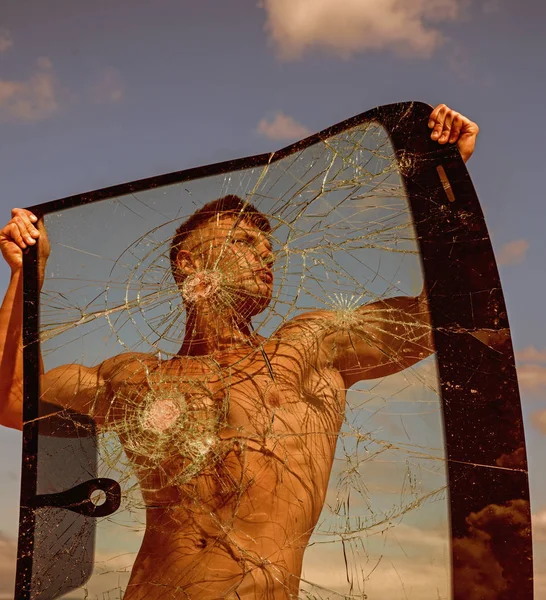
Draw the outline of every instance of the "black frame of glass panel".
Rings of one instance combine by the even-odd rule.
[[[386,130],[393,145],[405,186],[419,242],[438,359],[445,432],[452,538],[460,539],[468,535],[468,516],[494,505],[502,505],[513,500],[529,501],[528,477],[520,399],[508,322],[499,276],[482,211],[468,172],[455,145],[441,146],[431,140],[427,122],[432,107],[420,102],[407,102],[378,107],[335,125],[279,151],[176,172],[114,186],[29,207],[38,216],[73,207],[204,177],[262,166],[277,161],[365,122],[376,122]],[[30,599],[37,469],[37,429],[39,382],[39,291],[37,285],[37,248],[32,246],[24,252],[24,396],[23,465],[16,593],[18,600]],[[530,514],[526,508],[530,531],[517,557],[518,575],[505,578],[507,588],[498,590],[498,598],[529,599],[533,596]],[[452,594],[455,599],[464,598],[466,570],[453,544]],[[504,469],[501,458],[518,455],[518,464]],[[488,569],[485,560],[479,568]]]

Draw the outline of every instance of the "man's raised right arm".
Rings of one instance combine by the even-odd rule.
[[[40,290],[43,283],[46,262],[49,254],[49,244],[43,224],[39,223],[35,215],[24,209],[13,209],[11,221],[0,231],[0,249],[11,270],[10,282],[0,310],[0,425],[22,430],[23,384],[23,358],[22,325],[23,315],[22,278],[23,249],[38,243],[39,283]],[[58,367],[45,374],[40,367],[41,383],[41,398],[47,402],[86,413],[95,412],[105,400],[106,388],[102,379],[100,366],[92,368],[74,364]]]

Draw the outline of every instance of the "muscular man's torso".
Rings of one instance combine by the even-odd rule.
[[[322,509],[345,405],[344,383],[338,372],[328,366],[327,356],[321,356],[311,327],[295,324],[263,343],[261,348],[241,347],[205,357],[178,357],[165,362],[140,354],[119,364],[108,381],[112,400],[106,424],[117,431],[140,482],[147,509],[146,533],[125,595],[125,600],[191,598],[200,600],[222,598],[297,598],[304,550]]]

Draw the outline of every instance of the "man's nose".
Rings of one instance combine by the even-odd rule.
[[[263,252],[262,253],[260,257],[262,264],[266,266],[272,266],[274,262],[274,256],[272,252],[268,250]]]

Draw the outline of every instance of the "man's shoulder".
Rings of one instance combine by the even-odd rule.
[[[141,372],[146,372],[151,368],[157,366],[160,362],[159,358],[155,355],[147,353],[131,352],[126,352],[106,359],[99,364],[97,368],[102,378],[106,379],[110,379],[114,376],[119,375],[123,373],[127,375],[134,374]]]
[[[290,319],[285,322],[281,327],[281,329],[285,327],[292,326],[303,326],[327,320],[332,318],[332,312],[328,310],[324,309],[319,309],[321,310],[316,310],[299,313]]]
[[[332,312],[327,310],[314,310],[301,313],[288,320],[278,328],[274,336],[278,339],[282,339],[305,336],[315,338],[323,335],[328,332],[333,323]]]

